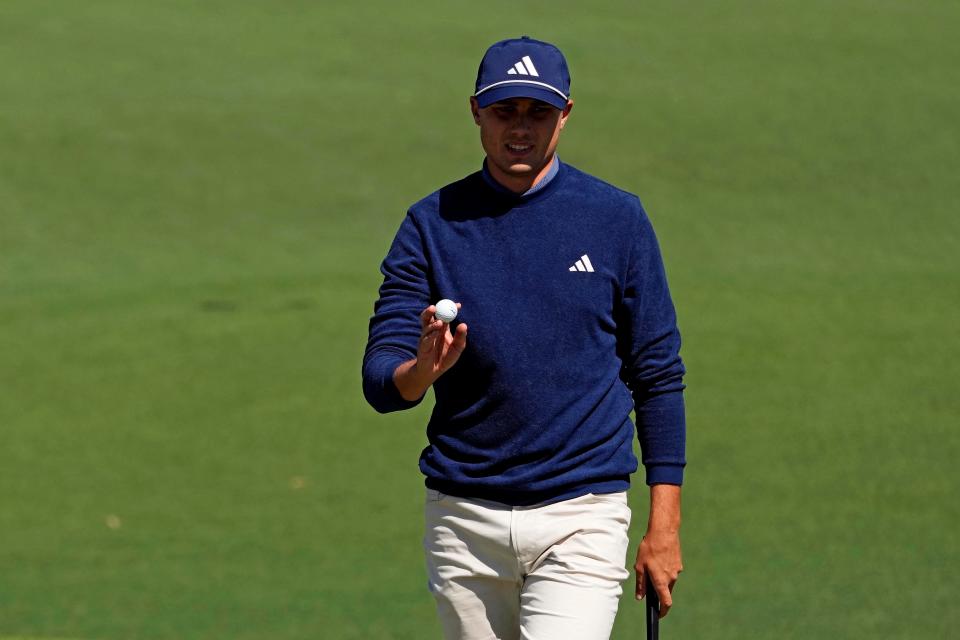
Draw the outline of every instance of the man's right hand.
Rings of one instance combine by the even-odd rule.
[[[398,366],[393,375],[394,383],[403,398],[409,401],[419,400],[434,381],[455,364],[466,347],[467,325],[461,322],[457,327],[456,333],[451,332],[449,325],[435,318],[436,306],[430,305],[420,313],[421,333],[418,343],[417,357]],[[458,311],[462,304],[457,303]]]

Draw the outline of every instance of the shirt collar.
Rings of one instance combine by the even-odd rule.
[[[547,186],[548,183],[553,180],[559,171],[559,156],[555,154],[552,160],[547,173],[540,181],[522,194],[517,194],[496,181],[487,168],[487,160],[484,159],[482,170],[482,175],[485,181],[493,188],[499,192],[523,198],[533,194]]]

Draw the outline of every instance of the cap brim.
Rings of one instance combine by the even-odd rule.
[[[496,102],[512,98],[530,98],[545,102],[559,109],[564,109],[569,99],[550,89],[522,82],[501,85],[481,92],[476,97],[479,107],[484,108]]]

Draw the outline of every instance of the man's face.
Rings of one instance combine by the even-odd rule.
[[[518,190],[528,188],[539,178],[553,158],[560,134],[570,113],[573,103],[569,101],[562,111],[547,103],[529,98],[511,98],[480,109],[475,98],[471,98],[471,108],[476,124],[480,126],[481,142],[488,159],[488,168],[496,179],[507,186]]]

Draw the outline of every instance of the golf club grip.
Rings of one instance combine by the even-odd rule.
[[[658,640],[659,634],[659,612],[660,608],[658,595],[647,575],[645,588],[646,594],[646,636],[647,640]]]

